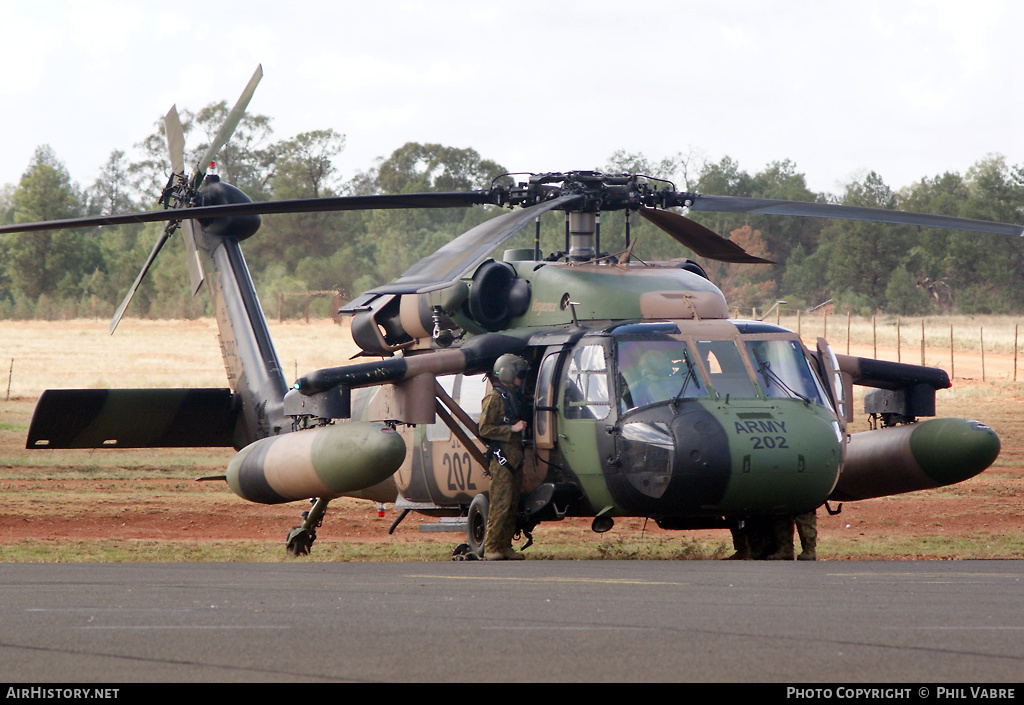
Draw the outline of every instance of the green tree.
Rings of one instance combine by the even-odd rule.
[[[100,251],[94,239],[80,231],[61,230],[5,236],[5,263],[10,286],[22,292],[31,300],[36,300],[42,293],[55,294],[66,297],[80,295],[83,278],[94,271],[100,265]],[[83,198],[77,186],[72,182],[66,169],[48,145],[38,148],[14,195],[14,221],[18,223],[71,218],[82,215],[84,211]]]
[[[383,283],[392,280],[416,262],[485,218],[491,212],[483,207],[459,208],[367,211],[365,215],[367,242],[373,250],[372,259],[376,262],[375,283]],[[494,161],[481,158],[475,150],[457,148],[436,144],[405,143],[379,164],[372,177],[373,191],[377,193],[402,193],[462,191],[489,187],[493,179],[505,173],[505,169]]]
[[[782,294],[780,298],[788,301],[791,306],[802,307],[815,306],[829,299],[825,273],[825,264],[828,258],[828,247],[821,247],[809,256],[803,244],[798,243],[793,249],[787,261],[780,290]]]
[[[829,254],[826,271],[826,279],[834,298],[856,296],[858,301],[877,308],[884,304],[886,287],[893,269],[902,263],[908,249],[907,227],[853,220],[834,220],[822,230],[821,241],[828,244]],[[848,184],[843,200],[845,205],[887,209],[898,208],[899,202],[897,196],[876,173],[870,172],[863,181]]]
[[[255,201],[266,200],[270,197],[269,182],[274,174],[273,168],[277,157],[276,144],[272,142],[271,118],[261,114],[245,113],[231,137],[215,157],[219,174],[223,180],[241,189]],[[136,145],[142,156],[128,166],[128,171],[133,191],[132,197],[138,202],[152,204],[158,200],[171,172],[165,129],[162,118],[156,121],[154,132]],[[186,109],[180,110],[179,115],[186,141],[185,162],[186,176],[194,168],[223,125],[230,111],[226,101],[207,105],[195,113]],[[195,145],[195,139],[206,139]]]
[[[134,190],[131,183],[124,151],[114,149],[101,170],[101,174],[95,181],[93,185],[85,194],[87,205],[87,215],[108,215],[132,212],[140,208],[133,198]]]
[[[772,162],[753,176],[740,168],[738,163],[729,157],[724,157],[719,163],[704,164],[697,185],[697,191],[704,194],[814,202],[827,201],[825,194],[815,194],[808,189],[804,175],[797,171],[796,165],[788,160]],[[769,252],[776,263],[771,270],[775,284],[771,293],[777,297],[782,291],[781,286],[793,248],[799,244],[807,254],[817,250],[823,224],[819,219],[735,213],[692,213],[691,217],[724,237],[735,230],[747,226],[760,233]]]
[[[1008,312],[1020,310],[1024,303],[1024,249],[1019,238],[1007,238],[950,230],[922,229],[913,235],[914,245],[906,262],[907,269],[932,291],[934,302],[944,311],[952,308],[967,313]],[[1004,222],[1024,222],[1024,183],[1020,167],[1010,168],[1002,156],[990,155],[970,168],[965,176],[949,173],[919,182],[906,189],[901,202],[907,210]]]
[[[336,195],[332,186],[335,170],[333,158],[344,149],[345,137],[331,129],[327,129],[301,133],[295,137],[280,143],[274,149],[277,157],[272,185],[276,198],[316,198],[327,195]]]
[[[886,310],[899,315],[918,315],[926,312],[929,307],[929,296],[927,290],[919,286],[916,278],[909,273],[905,267],[899,266],[892,273],[886,286],[885,296]]]

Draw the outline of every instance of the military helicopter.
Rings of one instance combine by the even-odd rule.
[[[980,473],[998,457],[1000,441],[993,429],[973,419],[934,419],[936,390],[951,386],[947,373],[934,368],[835,354],[823,338],[809,350],[794,332],[762,321],[730,319],[725,297],[693,261],[642,262],[632,257],[627,224],[625,249],[611,255],[600,250],[598,215],[616,209],[638,214],[702,257],[728,262],[766,262],[670,208],[866,220],[1021,236],[1021,226],[958,218],[822,204],[687,193],[649,176],[583,171],[535,174],[472,191],[341,197],[257,203],[205,170],[241,118],[263,72],[258,68],[216,139],[189,175],[185,174],[182,127],[173,106],[164,119],[172,171],[156,211],[2,227],[0,233],[162,221],[165,228],[111,323],[112,333],[163,243],[177,231],[185,240],[193,294],[205,283],[214,303],[229,387],[221,389],[46,390],[37,403],[26,444],[30,449],[233,446],[238,452],[219,479],[245,500],[261,503],[313,502],[285,541],[294,556],[309,553],[330,500],[345,496],[393,504],[402,510],[391,530],[411,511],[464,523],[468,540],[455,557],[481,556],[488,508],[486,461],[476,424],[493,363],[510,352],[531,363],[526,385],[533,406],[526,438],[524,499],[517,525],[527,533],[541,522],[588,516],[595,532],[609,531],[617,517],[648,517],[665,529],[738,528],[748,521],[810,511],[829,501],[852,501],[954,484]],[[273,346],[240,246],[258,231],[262,215],[314,211],[455,207],[481,204],[511,209],[455,238],[390,283],[365,292],[342,307],[363,357],[377,358],[313,372],[288,384]],[[565,211],[565,247],[553,254],[542,253],[538,234],[533,249],[496,250],[548,211]],[[848,434],[853,384],[869,387],[864,409],[878,421],[872,430]]]

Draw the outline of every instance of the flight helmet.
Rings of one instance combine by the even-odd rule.
[[[503,385],[511,385],[516,377],[525,379],[529,369],[529,364],[523,359],[513,354],[504,354],[496,360],[493,370],[496,377]]]

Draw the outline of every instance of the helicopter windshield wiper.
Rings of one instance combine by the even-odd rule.
[[[755,351],[754,356],[758,364],[758,370],[765,385],[765,395],[769,396],[767,390],[770,385],[773,381],[783,390],[791,396],[798,398],[807,404],[811,403],[811,400],[793,389],[785,383],[781,377],[772,370],[769,362],[761,359],[759,355]]]
[[[683,376],[683,380],[680,388],[678,392],[675,396],[672,402],[673,410],[675,410],[679,401],[682,397],[692,379],[699,390],[700,386],[699,378],[693,367],[693,365],[689,358],[688,354],[684,349],[683,356],[683,361],[685,364],[686,370]]]

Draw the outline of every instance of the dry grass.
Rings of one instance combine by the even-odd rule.
[[[10,397],[36,397],[46,388],[224,387],[226,379],[217,336],[217,326],[213,319],[186,321],[123,320],[113,336],[109,335],[107,321],[79,319],[67,321],[0,321],[0,370],[4,385],[10,380]],[[306,324],[299,321],[272,322],[270,329],[286,377],[293,377],[318,369],[342,364],[357,351],[349,335],[347,325],[336,325],[328,318]]]

